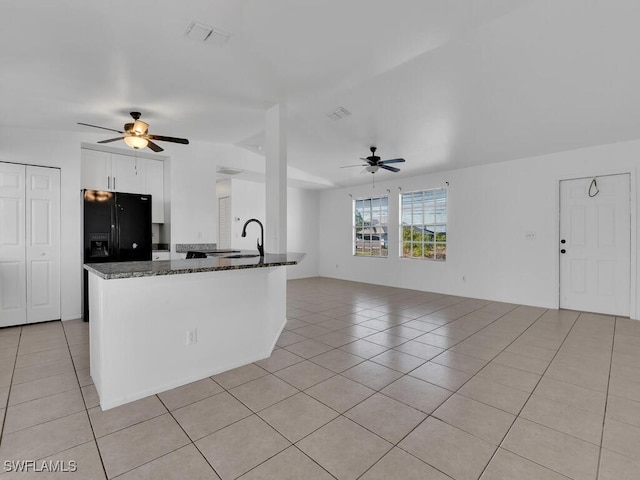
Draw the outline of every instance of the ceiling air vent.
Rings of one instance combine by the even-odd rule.
[[[196,41],[202,42],[219,46],[224,45],[230,37],[231,34],[211,26],[199,22],[193,21],[188,26],[185,32],[186,36]]]
[[[346,109],[343,107],[338,107],[332,112],[327,114],[328,117],[333,120],[338,120],[351,116],[351,112]]]
[[[217,167],[216,169],[217,173],[218,173],[226,175],[236,175],[244,172],[240,169],[236,169],[228,167]]]

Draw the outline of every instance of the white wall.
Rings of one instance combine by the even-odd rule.
[[[287,208],[287,251],[292,252],[306,253],[305,257],[298,265],[287,267],[287,278],[291,279],[318,276],[319,266],[318,262],[319,254],[319,192],[312,190],[307,190],[289,187],[288,191]]]
[[[218,243],[218,207],[216,189],[217,176],[216,167],[221,165],[251,171],[264,171],[264,158],[247,150],[231,145],[193,142],[188,147],[180,146],[171,146],[166,148],[171,156],[171,169],[170,173],[171,185],[171,243]],[[264,212],[264,199],[260,204]],[[264,220],[264,213],[262,213],[260,219]]]
[[[558,198],[559,180],[605,174],[630,172],[632,176],[632,242],[637,236],[637,165],[640,158],[640,141],[634,141],[433,174],[395,180],[391,175],[378,174],[374,191],[371,184],[320,192],[320,259],[319,275],[330,277],[552,308],[558,308],[559,284],[559,205]],[[448,241],[446,262],[400,259],[397,248],[399,229],[391,226],[399,224],[399,186],[405,191],[445,186],[447,180],[450,184],[448,191]],[[352,256],[351,209],[351,194],[355,197],[384,193],[389,188],[389,205],[390,243],[389,258],[383,259]],[[636,242],[632,257],[632,292],[631,316],[638,319],[637,295],[637,271],[638,247]],[[537,232],[536,240],[524,239],[527,231]]]
[[[215,243],[217,239],[216,165],[216,158],[227,155],[224,146],[209,144],[192,144],[179,150],[175,147],[171,149],[170,174],[171,189],[170,193],[171,225],[171,235],[172,251],[176,250],[174,244],[195,243]]]
[[[251,218],[255,218],[265,224],[266,209],[265,206],[265,184],[261,182],[256,182],[237,179],[231,179],[231,214],[232,218],[231,231],[231,246],[236,249],[256,250],[256,241],[260,236],[260,230],[258,225],[253,223],[247,227],[247,236],[244,238],[241,237],[242,228],[247,220]],[[269,253],[269,245],[265,245],[265,251]]]
[[[287,192],[287,251],[307,254],[300,264],[286,268],[288,279],[311,277],[318,275],[318,250],[319,246],[318,231],[318,224],[319,198],[317,192],[293,187],[288,187]],[[242,239],[241,234],[244,223],[251,218],[256,218],[264,224],[266,212],[265,205],[265,183],[238,179],[230,179],[232,222],[231,247],[240,249],[256,250],[256,240],[260,235],[259,227],[251,223],[247,228],[247,236]],[[269,245],[265,244],[265,251],[269,253]]]

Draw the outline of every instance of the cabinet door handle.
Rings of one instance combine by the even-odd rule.
[[[108,178],[108,189],[109,189],[111,188],[110,183],[110,176],[106,177]]]
[[[113,189],[116,190],[116,178],[114,175],[113,180]]]

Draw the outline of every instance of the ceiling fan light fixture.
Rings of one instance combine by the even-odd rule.
[[[119,130],[100,126],[83,123],[78,124],[115,132],[123,135],[119,137],[98,141],[98,143],[110,143],[115,141],[124,140],[127,146],[134,149],[142,149],[147,147],[157,153],[164,150],[153,141],[171,142],[188,145],[190,140],[183,138],[173,137],[158,135],[150,135],[148,132],[149,124],[140,120],[141,112],[130,112],[131,117],[133,118],[134,122],[125,123],[123,130]]]
[[[378,171],[380,167],[377,165],[369,165],[371,166],[367,166],[366,169],[368,172],[372,173],[372,174],[377,172]]]
[[[138,135],[143,135],[147,134],[149,126],[150,125],[140,120],[135,120],[135,121],[131,130],[133,134]]]
[[[139,136],[131,135],[132,136],[128,136],[124,137],[124,142],[130,147],[134,149],[141,149],[147,147],[148,143],[148,140]]]

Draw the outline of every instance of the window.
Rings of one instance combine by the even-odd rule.
[[[384,196],[358,199],[354,199],[353,243],[354,241],[354,255],[359,256],[388,257],[388,233],[387,229],[388,197]]]
[[[404,193],[400,194],[400,206],[401,224],[400,228],[401,246],[401,257],[408,258],[416,258],[442,260],[446,260],[447,212],[447,192],[445,188]]]

